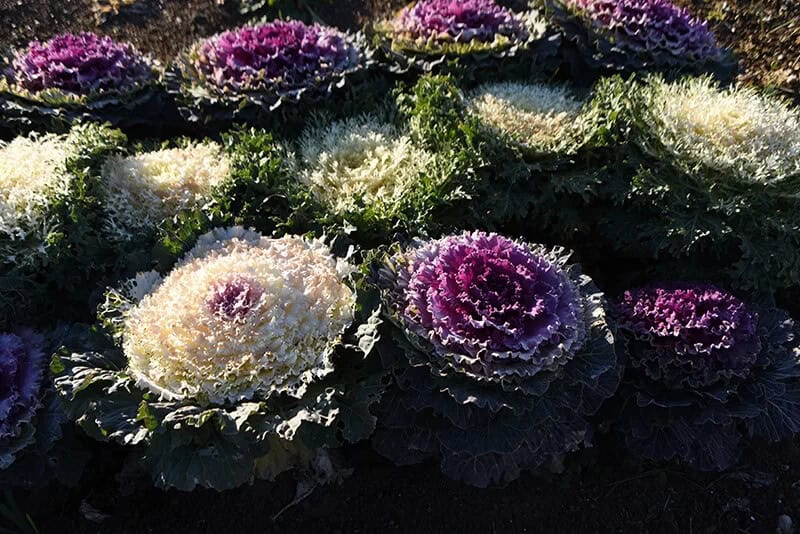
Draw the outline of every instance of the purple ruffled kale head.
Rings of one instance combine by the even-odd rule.
[[[358,66],[362,56],[358,46],[343,33],[333,28],[317,24],[307,25],[299,21],[275,21],[267,24],[248,26],[214,36],[201,43],[196,50],[195,67],[208,84],[221,90],[235,93],[260,90],[274,86],[301,88],[329,79]]]
[[[44,373],[44,353],[42,349],[43,338],[27,329],[16,333],[0,333],[0,440],[14,439],[21,432],[21,425],[30,422],[40,404],[40,396]]]
[[[492,0],[421,0],[403,9],[394,20],[392,26],[395,33],[411,40],[421,39],[426,40],[464,42],[476,41],[487,42],[491,41],[498,35],[522,37],[527,33],[524,24],[509,10],[498,5]]]
[[[713,286],[682,283],[664,283],[625,292],[617,307],[620,326],[630,333],[634,339],[631,351],[632,365],[643,368],[649,377],[671,388],[697,388],[748,376],[762,348],[758,334],[758,316],[736,297]]]
[[[101,91],[128,91],[154,79],[151,63],[130,44],[116,42],[108,37],[101,37],[91,33],[82,33],[77,35],[69,34],[59,35],[44,43],[33,41],[27,48],[16,53],[7,75],[15,84],[32,93],[50,89],[56,89],[75,95],[84,95]]]
[[[582,300],[578,289],[553,256],[543,249],[534,249],[496,234],[475,232],[452,236],[430,242],[407,253],[407,270],[401,275],[403,292],[401,317],[411,331],[432,343],[435,353],[432,357],[445,359],[445,364],[469,374],[490,379],[525,379],[545,370],[553,370],[569,361],[581,346],[586,335]]]
[[[593,30],[611,41],[616,48],[633,54],[650,56],[660,53],[667,53],[672,57],[683,61],[698,62],[719,58],[720,53],[713,34],[709,29],[707,22],[693,17],[686,9],[675,5],[669,0],[567,0],[567,4],[581,16],[587,18]]]

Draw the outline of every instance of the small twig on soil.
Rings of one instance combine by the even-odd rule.
[[[306,498],[312,494],[316,486],[312,485],[308,490],[297,496],[290,502],[282,508],[276,513],[272,517],[273,522],[277,521],[282,514],[289,509],[295,506],[301,502]]]
[[[618,481],[609,484],[610,489],[606,497],[617,487],[623,484],[645,478],[656,474],[665,472],[665,469],[653,469],[643,473]]]

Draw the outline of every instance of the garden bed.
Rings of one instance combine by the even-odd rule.
[[[800,531],[800,437],[785,438],[797,424],[789,384],[799,351],[787,315],[800,318],[796,196],[798,169],[791,153],[792,108],[761,96],[764,86],[796,98],[800,89],[800,30],[784,2],[686,2],[709,20],[720,44],[740,54],[739,81],[757,89],[722,94],[710,80],[672,84],[670,78],[601,78],[601,74],[636,71],[643,53],[636,49],[629,58],[581,58],[581,37],[571,44],[525,25],[506,33],[533,61],[513,47],[447,51],[477,57],[476,63],[430,61],[414,42],[387,45],[380,28],[368,38],[386,57],[361,56],[357,65],[341,48],[362,46],[361,36],[326,35],[326,61],[341,62],[341,78],[315,88],[278,87],[276,100],[228,104],[217,94],[195,100],[204,62],[189,59],[168,71],[169,125],[116,124],[130,135],[106,127],[74,131],[52,122],[61,137],[30,137],[28,144],[51,142],[72,199],[55,198],[50,216],[66,229],[25,247],[38,271],[23,263],[0,289],[11,295],[31,280],[42,286],[29,302],[3,301],[0,320],[13,324],[16,305],[56,326],[57,352],[50,365],[58,392],[81,429],[63,441],[91,459],[76,487],[47,486],[7,493],[0,514],[0,532],[304,532],[777,532]],[[326,335],[300,359],[317,358],[308,373],[273,378],[281,399],[238,411],[243,401],[265,393],[235,374],[252,363],[244,357],[229,374],[246,385],[214,382],[195,364],[178,370],[191,378],[170,379],[172,360],[152,361],[152,339],[178,338],[175,351],[193,343],[193,331],[175,328],[192,292],[169,281],[218,257],[220,245],[240,253],[249,275],[219,279],[203,302],[214,318],[234,323],[256,311],[263,293],[273,291],[284,309],[301,309],[304,284],[321,284],[315,305],[330,308],[309,321]],[[137,10],[99,9],[99,0],[0,2],[0,16],[13,30],[0,35],[0,47],[16,47],[63,32],[92,31],[130,42],[167,65],[195,41],[246,22],[253,14],[231,0],[140,0]],[[483,387],[504,369],[462,338],[464,359],[445,365],[426,353],[453,355],[448,320],[433,327],[419,310],[441,297],[439,313],[456,322],[473,295],[449,291],[457,282],[452,264],[478,269],[488,253],[490,266],[515,260],[516,303],[526,301],[524,283],[546,285],[558,344],[521,319],[527,337],[507,351],[519,375],[503,385],[504,406]],[[506,427],[544,424],[565,443],[542,446],[543,460],[490,450],[500,459],[494,472],[474,452],[476,469],[446,467],[448,446],[427,448],[419,436],[394,451],[392,437],[414,434],[416,424],[432,427],[430,441],[459,442],[448,425],[482,437],[474,418],[501,414],[510,405],[517,411]],[[723,316],[708,336],[674,347],[717,357],[702,377],[665,358],[657,333],[683,309],[635,316],[652,304],[647,283],[674,275],[682,279],[707,281],[753,299],[745,302],[712,287],[662,286],[657,291],[711,300]],[[677,411],[703,408],[702,424],[719,442],[672,434],[674,455],[635,439],[639,415],[613,396],[621,382],[629,403],[651,393],[620,355],[643,357],[642,376],[679,380],[665,389],[710,388],[699,399],[653,400]],[[771,145],[752,143],[757,165],[727,153],[696,152],[677,135],[706,135],[690,125],[711,97],[733,111],[758,109],[778,140]],[[526,79],[524,68],[548,73],[548,82],[595,76],[574,92],[530,92],[566,109],[541,128],[558,128],[556,139],[526,137],[526,115],[498,104],[498,95],[518,97],[519,85],[477,86],[488,77]],[[355,30],[396,10],[403,2],[348,0],[344,2],[280,2],[270,10]],[[263,436],[280,433],[283,454],[326,482],[318,487],[263,461]],[[156,194],[135,190],[132,177],[180,180],[180,162],[197,159],[191,194],[172,197],[169,182]],[[727,80],[729,58],[720,54],[709,60],[670,64]],[[331,464],[346,469],[331,476],[307,447],[303,440],[335,448]],[[347,189],[384,176],[382,164],[400,192]],[[535,424],[529,402],[546,396],[553,414]],[[445,458],[396,468],[410,450]],[[218,430],[222,437],[198,454],[180,440],[202,440]],[[363,153],[372,158],[360,174],[336,174]],[[453,230],[479,227],[526,240],[518,242]],[[203,463],[207,451],[231,451],[237,461]],[[171,465],[154,465],[150,453],[126,455],[123,441],[150,452]],[[305,255],[303,263],[270,253],[277,245]],[[323,114],[311,117],[293,106],[305,97]],[[98,303],[102,326],[65,328],[65,322],[91,323]],[[273,131],[230,129],[240,121],[254,121]],[[530,343],[552,360],[535,369]],[[328,241],[268,236],[323,233]],[[420,266],[435,259],[441,274],[429,278]],[[411,292],[444,280],[433,297]],[[435,396],[445,392],[460,400],[456,410]],[[125,285],[122,281],[151,268],[161,271]],[[363,73],[384,60],[386,72],[370,78]],[[493,301],[486,314],[516,314]],[[489,277],[486,299],[504,294]],[[275,273],[255,273],[268,261],[276,261]],[[129,67],[147,80],[150,64]],[[48,293],[60,295],[57,307],[47,305]],[[343,102],[323,103],[338,90]],[[644,426],[664,424],[656,413]],[[468,321],[480,334],[484,319]],[[154,379],[146,365],[163,366]],[[624,312],[626,298],[642,300]],[[167,423],[177,439],[163,439]],[[594,283],[613,301],[607,307]],[[568,259],[558,244],[577,251]],[[164,205],[146,204],[160,194]]]

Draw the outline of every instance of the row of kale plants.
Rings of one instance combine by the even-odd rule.
[[[340,476],[334,449],[369,438],[377,451],[399,465],[435,460],[445,475],[476,486],[504,484],[526,473],[560,472],[603,431],[634,456],[657,461],[678,460],[700,470],[724,470],[736,463],[747,440],[781,441],[800,433],[800,341],[797,327],[781,303],[798,313],[800,222],[800,112],[769,92],[718,84],[732,64],[702,23],[666,1],[574,0],[518,15],[487,1],[422,0],[362,37],[290,20],[225,32],[196,45],[161,76],[128,46],[84,33],[35,44],[13,56],[0,87],[0,109],[12,132],[44,127],[55,132],[25,132],[0,145],[0,471],[3,481],[31,486],[53,479],[75,483],[88,460],[86,439],[120,444],[159,487],[226,489],[292,469],[320,481]],[[161,140],[124,134],[136,120],[157,132],[162,117],[139,105],[162,91],[165,86],[194,128],[192,135]],[[376,64],[392,75],[354,77]]]
[[[360,109],[361,105],[383,91],[388,80],[414,80],[421,72],[454,72],[467,84],[498,76],[543,77],[559,75],[586,86],[608,72],[667,71],[674,73],[711,73],[721,80],[732,80],[737,64],[728,51],[718,47],[705,22],[692,18],[689,13],[666,1],[543,0],[524,13],[516,13],[487,0],[469,0],[465,2],[421,2],[410,6],[389,19],[377,21],[360,33],[344,32],[332,27],[291,20],[246,26],[198,41],[165,66],[129,45],[89,33],[59,35],[44,43],[35,41],[23,48],[0,54],[0,110],[11,132],[33,130],[62,131],[76,120],[107,122],[122,129],[152,133],[180,129],[196,133],[224,129],[237,121],[285,130],[288,123],[305,120],[307,108],[328,105],[337,110]]]

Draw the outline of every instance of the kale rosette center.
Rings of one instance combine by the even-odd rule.
[[[706,386],[737,377],[742,379],[747,377],[761,350],[761,345],[758,334],[758,316],[736,297],[713,286],[674,283],[650,286],[626,292],[618,306],[621,326],[632,333],[636,341],[631,353],[633,366],[642,367],[647,375],[671,388]]]
[[[259,300],[264,291],[258,283],[241,276],[235,276],[230,279],[213,285],[206,299],[206,304],[213,314],[225,320],[240,320],[248,314]]]
[[[580,294],[565,272],[547,258],[524,245],[498,235],[474,232],[434,241],[412,252],[405,298],[404,318],[418,335],[430,340],[439,356],[451,359],[457,368],[491,378],[513,375],[529,377],[544,369],[552,370],[563,364],[581,347],[585,334]]]

